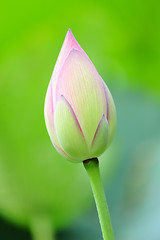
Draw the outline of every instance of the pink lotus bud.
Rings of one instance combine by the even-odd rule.
[[[105,151],[112,139],[115,131],[116,121],[116,115],[115,106],[112,97],[108,88],[89,58],[73,36],[71,30],[68,30],[67,34],[62,47],[55,66],[48,88],[45,101],[45,120],[48,132],[52,142],[56,149],[64,156],[68,159],[74,162],[80,162],[91,158],[100,156]]]

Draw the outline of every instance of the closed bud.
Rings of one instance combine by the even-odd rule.
[[[114,103],[110,92],[108,88],[91,61],[74,37],[70,29],[68,31],[62,47],[55,66],[48,88],[45,101],[45,120],[48,132],[52,142],[56,149],[65,157],[71,161],[76,162],[81,162],[87,159],[98,157],[104,152],[109,145],[114,135],[116,123],[116,112]]]

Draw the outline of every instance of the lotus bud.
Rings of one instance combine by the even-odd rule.
[[[45,120],[48,132],[52,142],[58,152],[62,154],[64,157],[73,162],[82,162],[82,161],[100,156],[106,149],[112,140],[115,131],[116,121],[116,112],[114,103],[110,91],[87,55],[75,39],[70,29],[69,28],[59,55],[47,90],[45,101]]]

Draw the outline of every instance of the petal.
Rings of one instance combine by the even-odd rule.
[[[53,100],[53,107],[54,109],[56,104],[55,97],[55,89],[57,84],[57,80],[62,67],[64,63],[70,52],[73,48],[79,50],[79,51],[84,53],[87,56],[86,54],[79,44],[76,40],[72,33],[70,29],[69,29],[67,33],[64,41],[60,52],[52,74],[51,80],[52,82]]]
[[[54,130],[53,113],[53,109],[52,92],[52,83],[50,82],[48,87],[45,99],[45,102],[44,113],[46,126],[50,137],[53,143],[57,145],[59,147],[60,147]]]
[[[117,118],[115,105],[111,94],[107,86],[104,81],[105,95],[106,93],[107,105],[108,105],[107,110],[108,108],[107,114],[107,118],[109,126],[109,140],[108,145],[110,144],[114,136],[116,127]]]
[[[58,101],[55,109],[54,116],[55,131],[62,149],[68,156],[75,160],[75,162],[80,162],[88,158],[88,148],[82,131],[78,121],[74,112],[70,105],[67,101],[63,96],[61,96]]]
[[[74,111],[77,117],[80,124],[88,145],[91,145],[93,137],[101,117],[103,114],[107,115],[107,105],[105,91],[104,87],[103,82],[100,76],[92,63],[83,53],[73,49],[70,53],[63,66],[58,79],[56,90],[56,98],[58,99],[62,95],[68,100]]]
[[[106,115],[103,115],[99,123],[94,136],[92,143],[91,149],[91,153],[92,157],[97,157],[99,156],[106,150],[108,141],[109,133],[109,129],[108,122],[105,116]]]
[[[45,104],[44,113],[46,126],[52,143],[59,153],[64,157],[70,159],[70,157],[65,153],[64,152],[61,148],[55,132],[54,126],[53,115],[53,109],[52,98],[52,94],[51,81],[48,87],[46,96],[45,100]]]

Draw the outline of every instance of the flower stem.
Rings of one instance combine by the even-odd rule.
[[[53,230],[52,225],[50,221],[51,220],[46,217],[47,216],[41,216],[39,215],[33,218],[32,219],[30,227],[32,235],[32,239],[35,240],[55,240],[55,236]]]
[[[82,163],[84,163],[84,166],[88,174],[90,181],[94,197],[96,204],[97,209],[100,223],[103,237],[104,240],[114,240],[114,236],[111,221],[109,211],[106,199],[104,190],[101,179],[100,174],[99,167],[99,163],[97,158],[93,158],[93,159],[86,160]]]

